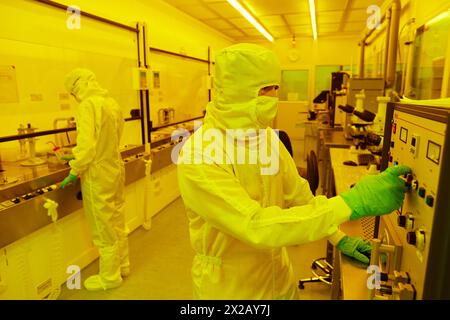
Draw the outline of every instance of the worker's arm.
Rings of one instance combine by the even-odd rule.
[[[214,164],[188,164],[178,163],[178,176],[180,189],[185,205],[217,229],[255,247],[272,248],[311,242],[335,234],[338,225],[349,219],[350,211],[341,210],[343,200],[339,198],[328,199],[321,196],[313,198],[307,204],[284,209],[274,206],[264,208],[256,201],[251,198],[233,174],[231,167],[221,166]]]
[[[314,198],[309,185],[308,181],[299,175],[294,161],[282,144],[280,147],[280,158],[282,162],[284,199],[287,207],[299,206],[307,204]],[[338,229],[332,234],[327,239],[335,246],[345,237],[345,233],[344,233]],[[346,205],[344,201],[336,201],[336,205],[335,210],[341,210],[342,213],[346,215],[351,213],[351,209]]]
[[[96,114],[94,108],[93,101],[87,100],[80,103],[78,107],[77,124],[77,145],[73,150],[73,154],[75,159],[70,161],[71,171],[71,175],[79,175],[86,170],[95,157],[96,153],[95,121]]]

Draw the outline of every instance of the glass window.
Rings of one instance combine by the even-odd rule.
[[[444,73],[446,63],[449,63],[448,58],[448,48],[450,24],[450,14],[442,15],[433,21],[425,25],[418,29],[414,45],[414,60],[412,74],[411,90],[407,94],[410,98],[423,100],[424,99],[438,99],[442,97],[442,93],[444,81],[444,77],[449,77]],[[447,92],[444,96],[448,96]]]
[[[281,79],[281,83],[279,97],[281,101],[309,101],[308,89],[309,91],[309,70],[282,70]]]

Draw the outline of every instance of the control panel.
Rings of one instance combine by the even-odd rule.
[[[384,147],[383,158],[383,167],[388,167],[400,164],[409,166],[413,172],[402,177],[408,189],[402,207],[395,212],[381,218],[391,220],[381,225],[390,227],[389,233],[394,234],[400,239],[402,250],[396,272],[405,272],[408,276],[408,287],[415,293],[407,295],[416,299],[434,298],[431,293],[430,284],[439,281],[437,273],[433,273],[434,264],[440,259],[433,247],[448,238],[449,230],[445,233],[433,234],[433,228],[449,215],[450,211],[445,212],[446,208],[439,204],[439,200],[450,196],[450,183],[443,181],[442,175],[450,166],[448,155],[450,151],[447,145],[448,125],[450,117],[450,109],[415,105],[389,104],[386,122]],[[384,230],[379,230],[381,235]],[[425,288],[428,281],[428,289]]]

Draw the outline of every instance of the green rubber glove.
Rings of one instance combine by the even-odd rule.
[[[64,161],[70,161],[75,159],[74,155],[65,155],[60,158],[60,159]]]
[[[338,243],[337,247],[341,252],[347,256],[351,257],[365,264],[369,264],[370,260],[370,255],[372,247],[369,243],[358,237],[352,237],[346,236]]]
[[[355,220],[367,216],[377,216],[391,213],[393,211],[400,208],[403,202],[405,193],[408,189],[405,184],[405,181],[398,177],[411,172],[410,167],[399,165],[400,166],[390,167],[380,174],[376,175],[369,175],[362,178],[351,190],[341,193],[340,195],[352,210],[350,220]]]
[[[60,185],[60,186],[63,190],[67,185],[74,184],[77,180],[77,176],[72,174],[69,174],[62,182]]]

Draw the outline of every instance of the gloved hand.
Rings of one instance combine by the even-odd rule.
[[[336,247],[344,254],[368,265],[370,261],[370,255],[372,248],[370,244],[362,239],[357,237],[352,237],[346,236],[342,238]]]
[[[62,157],[60,159],[64,161],[70,161],[75,159],[74,155],[73,154],[69,154],[69,155],[60,156]]]
[[[72,184],[74,184],[77,180],[77,176],[72,174],[69,174],[63,181],[60,185],[60,186],[63,190],[67,185]]]
[[[351,190],[341,193],[340,195],[352,210],[350,220],[355,220],[367,216],[376,216],[391,213],[392,211],[400,208],[404,199],[404,194],[408,189],[405,184],[405,181],[398,177],[411,172],[410,167],[399,165],[394,167],[390,167],[380,174],[376,175],[369,175],[362,178]]]

